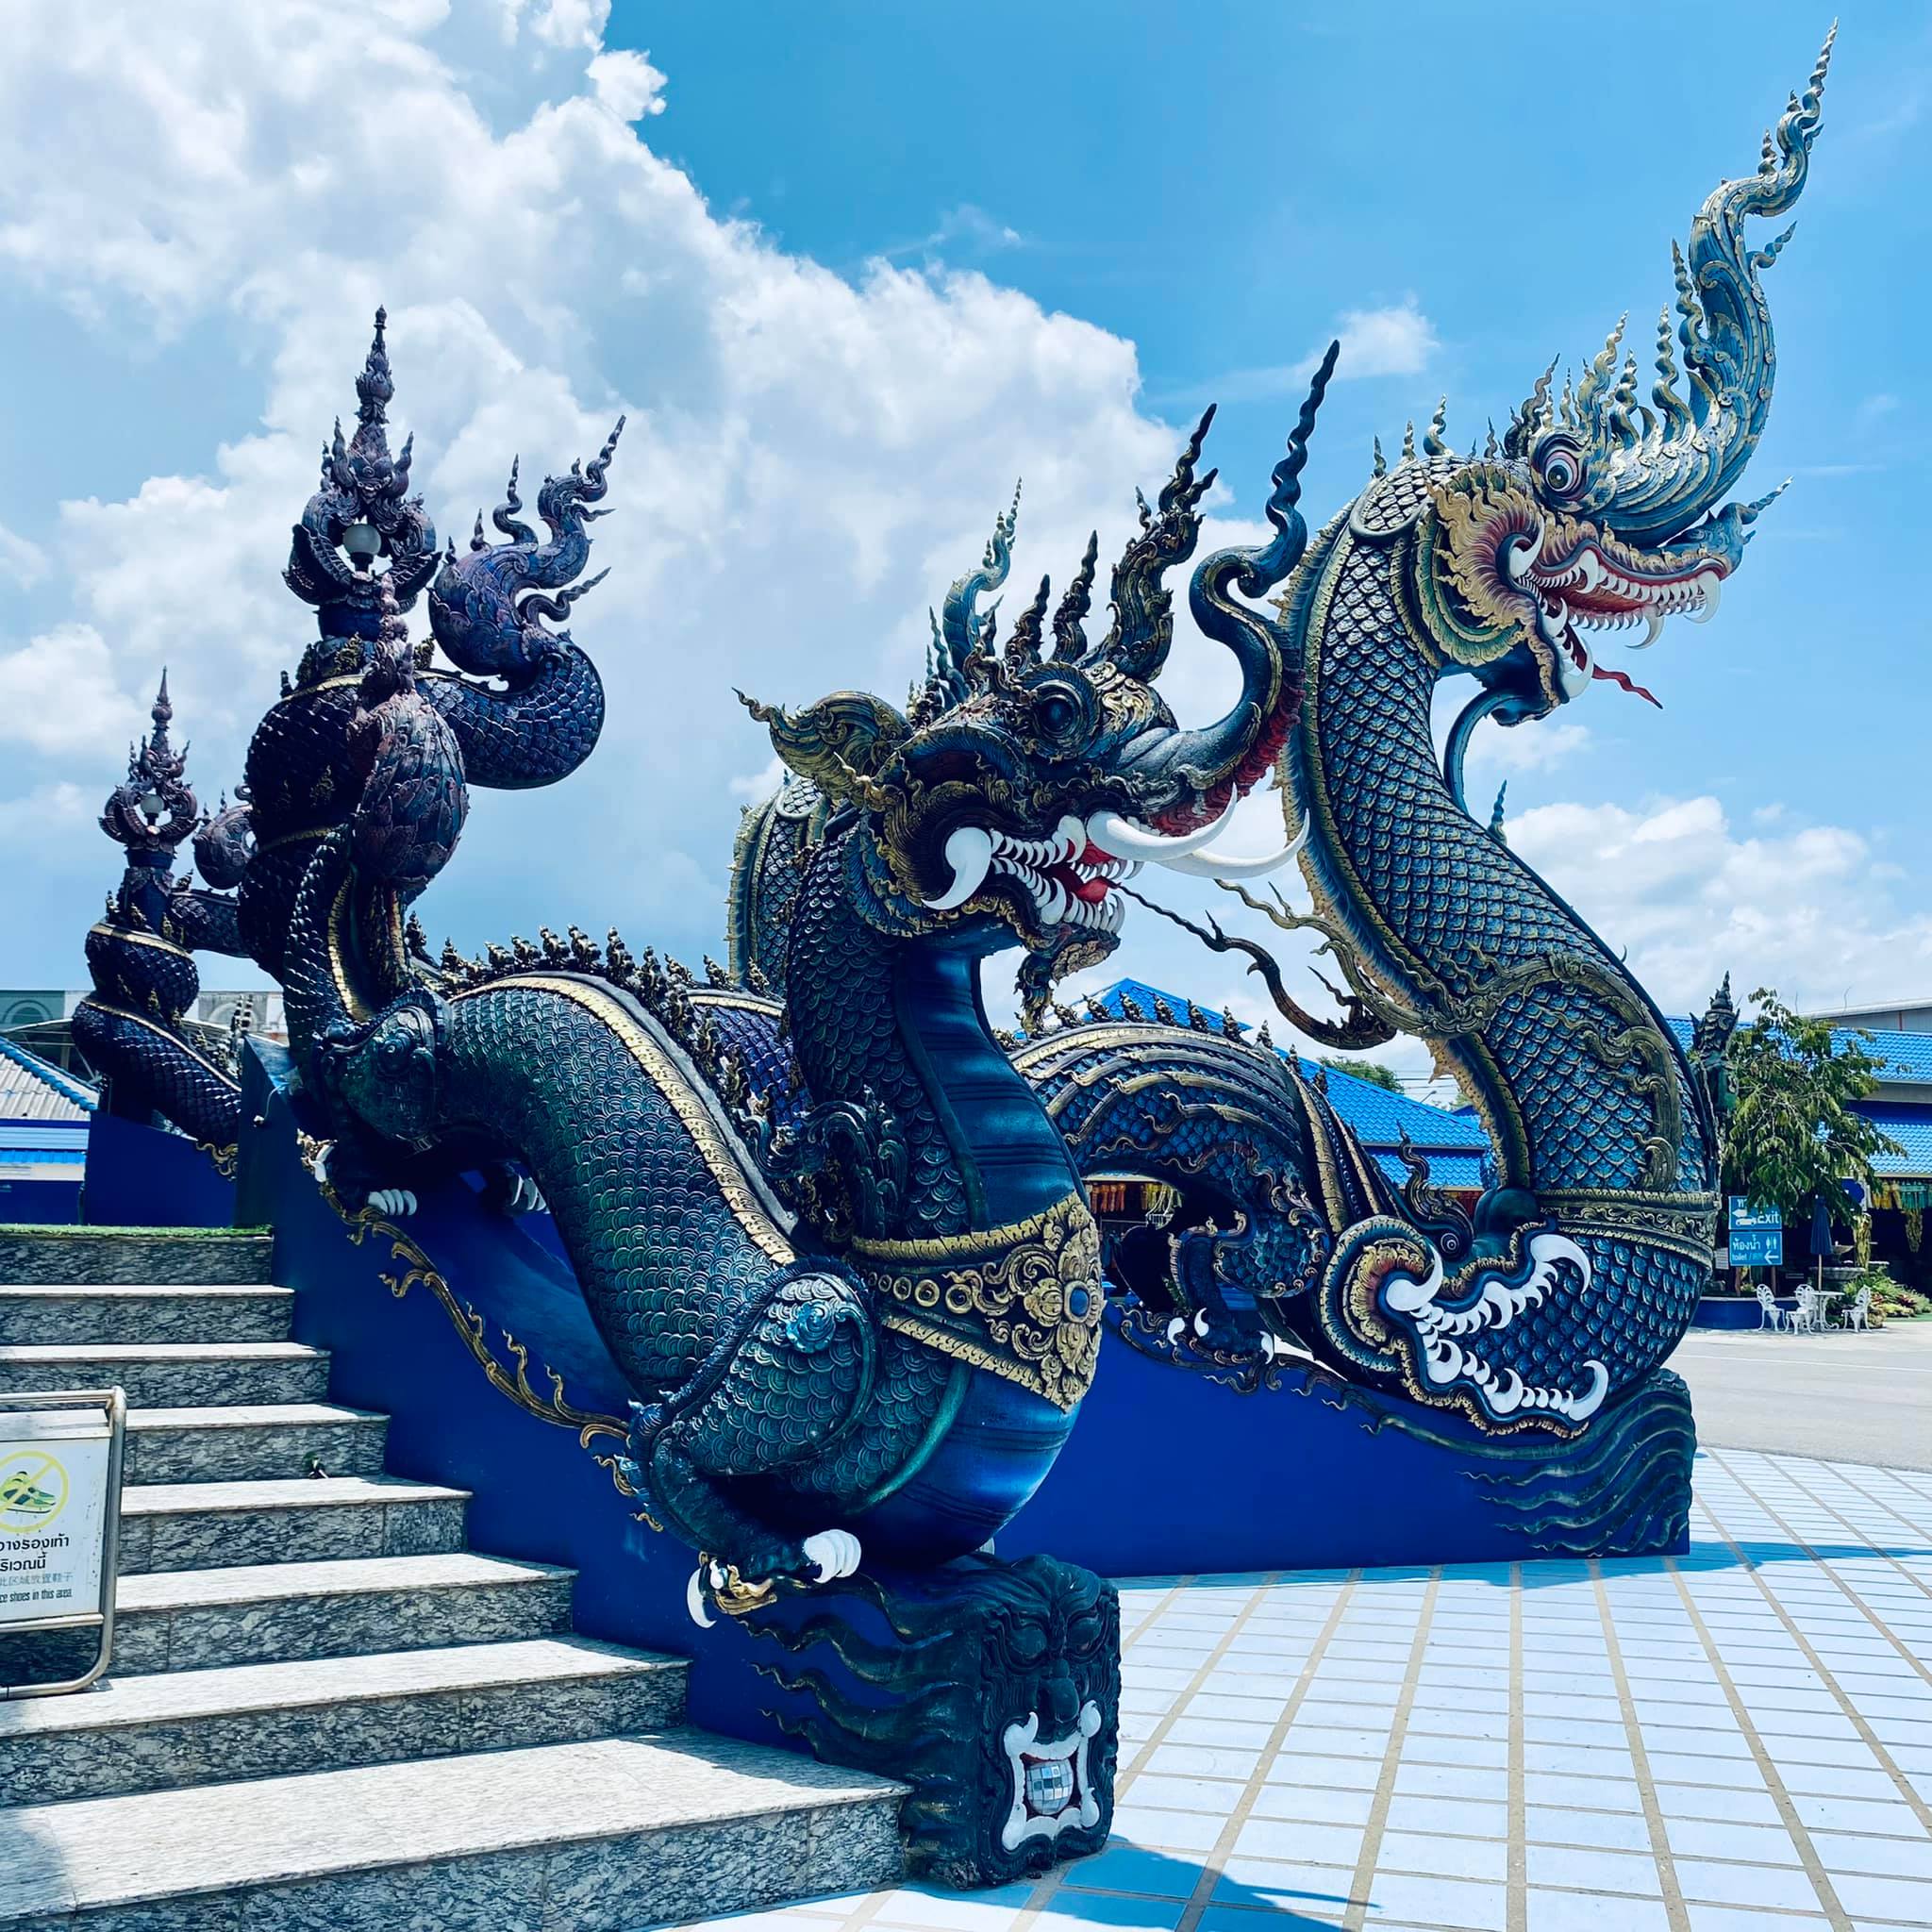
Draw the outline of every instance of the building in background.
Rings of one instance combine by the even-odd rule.
[[[0,1222],[71,1223],[77,1219],[88,1141],[88,1122],[97,1101],[92,1089],[0,1034]]]
[[[73,1012],[89,992],[84,989],[61,991],[33,990],[0,990],[0,1037],[28,1050],[60,1070],[89,1082],[96,1074],[74,1041],[71,1023]],[[285,1044],[287,1037],[281,991],[202,991],[184,1016],[184,1026],[211,1054],[225,1050],[229,1035],[236,1030],[249,1031]]]

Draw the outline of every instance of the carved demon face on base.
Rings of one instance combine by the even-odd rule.
[[[1217,552],[1194,570],[1190,601],[1203,630],[1233,650],[1241,668],[1242,692],[1225,717],[1203,729],[1181,728],[1155,687],[1173,641],[1172,597],[1161,577],[1194,553],[1202,498],[1215,475],[1194,474],[1212,410],[1202,421],[1111,575],[1112,625],[1096,645],[1085,634],[1097,555],[1093,542],[1049,624],[1047,581],[1000,647],[992,610],[977,605],[1007,579],[1018,507],[998,520],[980,566],[954,583],[936,620],[926,679],[903,712],[873,695],[842,691],[794,713],[752,703],[784,760],[858,821],[862,866],[885,916],[902,936],[951,933],[991,949],[1015,943],[1058,956],[1066,971],[1108,951],[1124,921],[1119,885],[1145,859],[1220,877],[1271,868],[1289,855],[1242,863],[1207,850],[1241,795],[1271,765],[1285,711],[1286,659],[1278,628],[1231,592],[1254,599],[1280,581],[1303,554],[1307,531],[1295,505],[1307,436],[1333,362],[1333,350],[1317,375],[1266,507],[1276,534],[1265,547]]]

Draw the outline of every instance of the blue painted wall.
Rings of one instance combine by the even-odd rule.
[[[235,1226],[235,1184],[218,1173],[208,1156],[182,1136],[111,1115],[104,1108],[90,1115],[83,1213],[89,1224],[117,1226]]]
[[[81,1188],[79,1174],[73,1179],[32,1179],[0,1180],[0,1224],[69,1224],[78,1221]]]

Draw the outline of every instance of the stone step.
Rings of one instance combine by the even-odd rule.
[[[124,1489],[120,1555],[121,1574],[443,1553],[462,1548],[468,1491],[388,1478],[335,1476],[148,1485]]]
[[[119,1675],[203,1670],[232,1665],[528,1639],[570,1631],[573,1571],[460,1552],[158,1573],[122,1578],[118,1591],[114,1673]]]
[[[149,1285],[35,1284],[0,1286],[0,1344],[143,1343],[175,1341],[213,1342],[287,1339],[293,1307],[293,1291],[267,1285]]]
[[[318,1467],[326,1474],[373,1476],[382,1474],[388,1419],[378,1414],[320,1404],[297,1404],[130,1409],[128,1417],[124,1480],[130,1485],[239,1481],[308,1475]]]
[[[462,1753],[662,1730],[680,1722],[689,1666],[685,1661],[566,1637],[113,1678],[93,1695],[0,1704],[0,1806],[33,1805]]]
[[[816,1892],[861,1890],[893,1881],[903,1863],[896,1821],[902,1788],[787,1753],[684,1733],[542,1746],[20,1808],[9,1813],[11,1856],[0,1865],[0,1925],[16,1932],[88,1927],[92,1932],[158,1932],[158,1928],[434,1927],[440,1932],[625,1932],[665,1920],[733,1912]]]
[[[128,1228],[0,1225],[0,1282],[18,1284],[266,1284],[271,1280],[273,1237],[263,1230]]]
[[[42,1391],[122,1385],[131,1407],[267,1404],[319,1401],[325,1398],[328,1368],[326,1353],[289,1341],[242,1341],[226,1343],[0,1345],[0,1391]]]

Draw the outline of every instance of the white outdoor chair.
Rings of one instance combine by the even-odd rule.
[[[1768,1325],[1774,1331],[1785,1330],[1790,1319],[1790,1313],[1781,1307],[1768,1286],[1759,1283],[1755,1290],[1756,1298],[1760,1308],[1760,1330]]]
[[[1842,1310],[1842,1320],[1844,1327],[1869,1332],[1869,1316],[1872,1292],[1870,1283],[1862,1284],[1857,1296],[1844,1303]]]
[[[1797,1332],[1821,1333],[1824,1327],[1824,1304],[1816,1288],[1807,1284],[1797,1289],[1797,1307],[1790,1319],[1792,1328]]]

